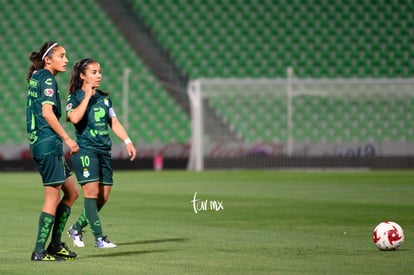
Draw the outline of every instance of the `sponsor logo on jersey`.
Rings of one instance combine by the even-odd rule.
[[[28,96],[34,97],[37,98],[38,96],[38,94],[36,93],[37,92],[30,89],[28,91]]]
[[[34,144],[38,139],[37,132],[35,131],[28,133],[29,144]]]
[[[96,122],[98,122],[105,118],[106,112],[105,114],[105,109],[100,107],[96,107],[98,108],[94,108],[94,118]]]
[[[29,81],[29,85],[32,87],[37,87],[38,83],[39,82],[35,79],[31,78]]]
[[[66,106],[66,111],[68,111],[72,109],[73,105],[72,103],[68,103]]]
[[[44,94],[49,97],[52,97],[54,93],[54,90],[50,88],[48,88],[44,90]]]
[[[52,85],[53,81],[52,82],[52,78],[47,78],[49,79],[46,79],[44,83],[48,85]]]
[[[109,107],[109,100],[106,98],[104,98],[104,104]]]

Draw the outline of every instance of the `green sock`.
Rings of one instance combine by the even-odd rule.
[[[62,203],[60,203],[57,208],[54,224],[52,234],[51,243],[52,243],[57,246],[60,245],[61,241],[61,237],[67,222],[68,218],[69,217],[71,212],[71,208],[66,205]]]
[[[84,201],[84,209],[86,217],[92,232],[96,240],[97,239],[103,236],[102,229],[100,219],[98,214],[97,199],[89,198],[85,198]]]
[[[85,213],[85,209],[84,208],[81,214],[78,218],[75,223],[72,227],[74,229],[78,231],[82,231],[82,229],[88,225],[88,223],[87,218]]]
[[[39,221],[37,237],[34,250],[35,253],[40,253],[44,251],[45,250],[45,246],[50,234],[55,218],[54,216],[44,212],[41,212],[39,219]]]
[[[73,224],[72,228],[78,231],[82,231],[82,229],[88,225],[88,221],[85,213],[85,209],[83,209],[82,213],[78,218],[74,225]],[[101,209],[102,209],[103,205],[98,205],[97,208],[98,213]]]

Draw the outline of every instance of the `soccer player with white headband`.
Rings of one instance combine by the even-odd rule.
[[[29,85],[28,89],[26,106],[27,120],[27,131],[31,154],[35,164],[41,176],[44,188],[44,201],[38,223],[38,231],[34,250],[31,256],[31,261],[52,261],[74,259],[77,255],[68,248],[60,239],[71,211],[71,207],[78,197],[79,193],[70,170],[64,159],[63,148],[63,142],[67,146],[72,154],[76,153],[79,149],[78,145],[66,132],[59,121],[61,117],[61,103],[58,86],[55,76],[61,72],[65,72],[68,63],[65,48],[52,40],[43,44],[39,52],[34,52],[30,55],[31,65],[26,79]],[[51,234],[51,241],[46,250],[45,246]],[[63,196],[61,199],[61,191],[63,191]]]

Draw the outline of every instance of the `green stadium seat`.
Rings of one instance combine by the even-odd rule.
[[[3,66],[3,73],[9,75],[16,75],[16,78],[7,78],[0,84],[3,92],[0,97],[10,101],[9,94],[23,94],[18,102],[11,102],[10,107],[6,106],[9,116],[11,131],[16,132],[12,139],[19,144],[27,144],[25,132],[25,121],[21,119],[25,112],[24,107],[25,95],[20,92],[27,89],[27,84],[23,80],[27,71],[29,53],[39,47],[41,43],[52,38],[63,44],[68,52],[70,67],[77,60],[90,56],[99,60],[103,68],[104,78],[102,89],[107,90],[113,95],[112,99],[119,113],[122,113],[121,101],[123,68],[130,67],[132,71],[130,82],[131,109],[140,110],[138,115],[131,111],[129,120],[132,127],[130,135],[133,140],[141,140],[150,143],[158,138],[150,128],[140,129],[143,124],[142,112],[154,115],[153,121],[161,121],[165,113],[156,110],[168,108],[177,108],[176,116],[188,123],[190,118],[184,116],[182,111],[174,101],[170,101],[167,94],[135,52],[125,40],[98,4],[92,1],[87,1],[81,5],[70,1],[58,0],[49,5],[39,5],[38,1],[28,0],[22,5],[14,1],[3,3],[0,13],[2,20],[3,40],[9,42],[2,44],[2,51],[0,51],[0,62],[7,62],[8,66]],[[182,129],[169,129],[169,135],[163,135],[164,142],[179,140],[188,140],[190,133],[189,125],[183,132],[188,136],[184,138]],[[58,76],[61,91],[66,94],[67,84],[69,77],[69,73]],[[94,14],[94,20],[77,16],[85,10],[87,10]],[[9,138],[0,136],[0,143],[4,143]],[[145,101],[131,100],[144,97]],[[70,125],[64,124],[69,130],[73,130]],[[142,139],[142,132],[153,133],[145,135]],[[149,128],[154,124],[148,123]],[[16,109],[15,106],[23,106]],[[73,13],[64,12],[69,10]]]
[[[325,0],[311,1],[296,0],[235,2],[231,1],[155,1],[132,0],[133,7],[158,39],[170,52],[173,60],[189,74],[190,78],[201,77],[240,77],[271,78],[286,77],[286,66],[293,66],[297,76],[305,78],[338,77],[353,78],[412,77],[414,73],[412,42],[411,36],[414,22],[411,12],[414,8],[412,1],[334,1]],[[147,141],[156,140],[189,140],[189,119],[154,78],[137,55],[106,16],[98,4],[87,0],[82,7],[76,3],[60,0],[43,7],[33,0],[27,0],[24,6],[12,1],[5,1],[1,10],[4,38],[0,59],[4,74],[25,75],[28,54],[40,40],[53,36],[67,47],[71,63],[86,56],[93,56],[102,62],[104,73],[104,88],[115,94],[122,92],[122,75],[124,67],[131,67],[134,73],[131,77],[131,109],[138,110],[139,114],[131,114],[129,119],[139,128],[133,133],[141,134],[141,126],[147,133],[142,139]],[[298,121],[306,130],[322,118],[318,127],[308,135],[298,132],[298,138],[312,140],[322,137],[327,140],[351,140],[356,136],[360,138],[391,139],[413,139],[412,132],[385,130],[382,114],[391,111],[396,113],[396,121],[388,123],[407,123],[413,118],[399,117],[411,112],[408,106],[396,111],[397,103],[386,105],[393,110],[386,110],[381,103],[372,103],[372,108],[364,117],[373,123],[365,133],[356,133],[357,127],[344,120],[342,127],[335,128],[335,121],[342,121],[343,103],[318,100],[311,103],[311,110],[297,116],[303,119],[310,117],[310,121]],[[229,123],[234,122],[238,131],[248,139],[266,139],[272,135],[268,131],[264,137],[249,131],[247,126],[235,117],[223,105],[216,108]],[[25,83],[17,78],[5,80],[0,88],[16,94],[26,89]],[[10,112],[17,129],[24,129],[20,108]],[[77,16],[85,8],[94,13],[94,21]],[[62,90],[66,90],[68,75],[60,76]],[[274,134],[281,140],[286,140],[286,131]],[[121,98],[114,97],[115,106],[121,105]],[[358,113],[363,107],[363,103],[354,105]],[[282,126],[286,122],[281,115],[279,122]],[[143,127],[142,119],[150,121]],[[90,37],[85,42],[79,37]],[[188,137],[183,138],[183,128]],[[352,118],[361,123],[360,118]],[[308,114],[319,114],[313,117]],[[36,15],[39,21],[33,19]]]

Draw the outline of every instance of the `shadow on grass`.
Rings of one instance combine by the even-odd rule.
[[[146,240],[142,240],[129,242],[117,243],[118,246],[137,245],[142,244],[164,243],[169,242],[184,242],[189,240],[189,238],[170,238],[166,239],[162,239]]]
[[[131,251],[117,252],[102,254],[96,255],[92,255],[82,256],[82,258],[91,258],[116,257],[121,256],[138,255],[142,254],[159,253],[171,251],[173,250],[161,249],[159,250],[149,250]]]
[[[173,249],[155,249],[153,250],[147,250],[125,251],[116,251],[109,253],[94,255],[83,256],[82,258],[90,258],[111,257],[124,256],[135,255],[146,254],[155,253],[159,253],[173,251]],[[116,244],[120,247],[121,246],[135,245],[144,244],[160,243],[173,242],[184,242],[189,240],[189,238],[167,238],[169,239],[164,239],[144,240],[136,241],[120,243]]]

